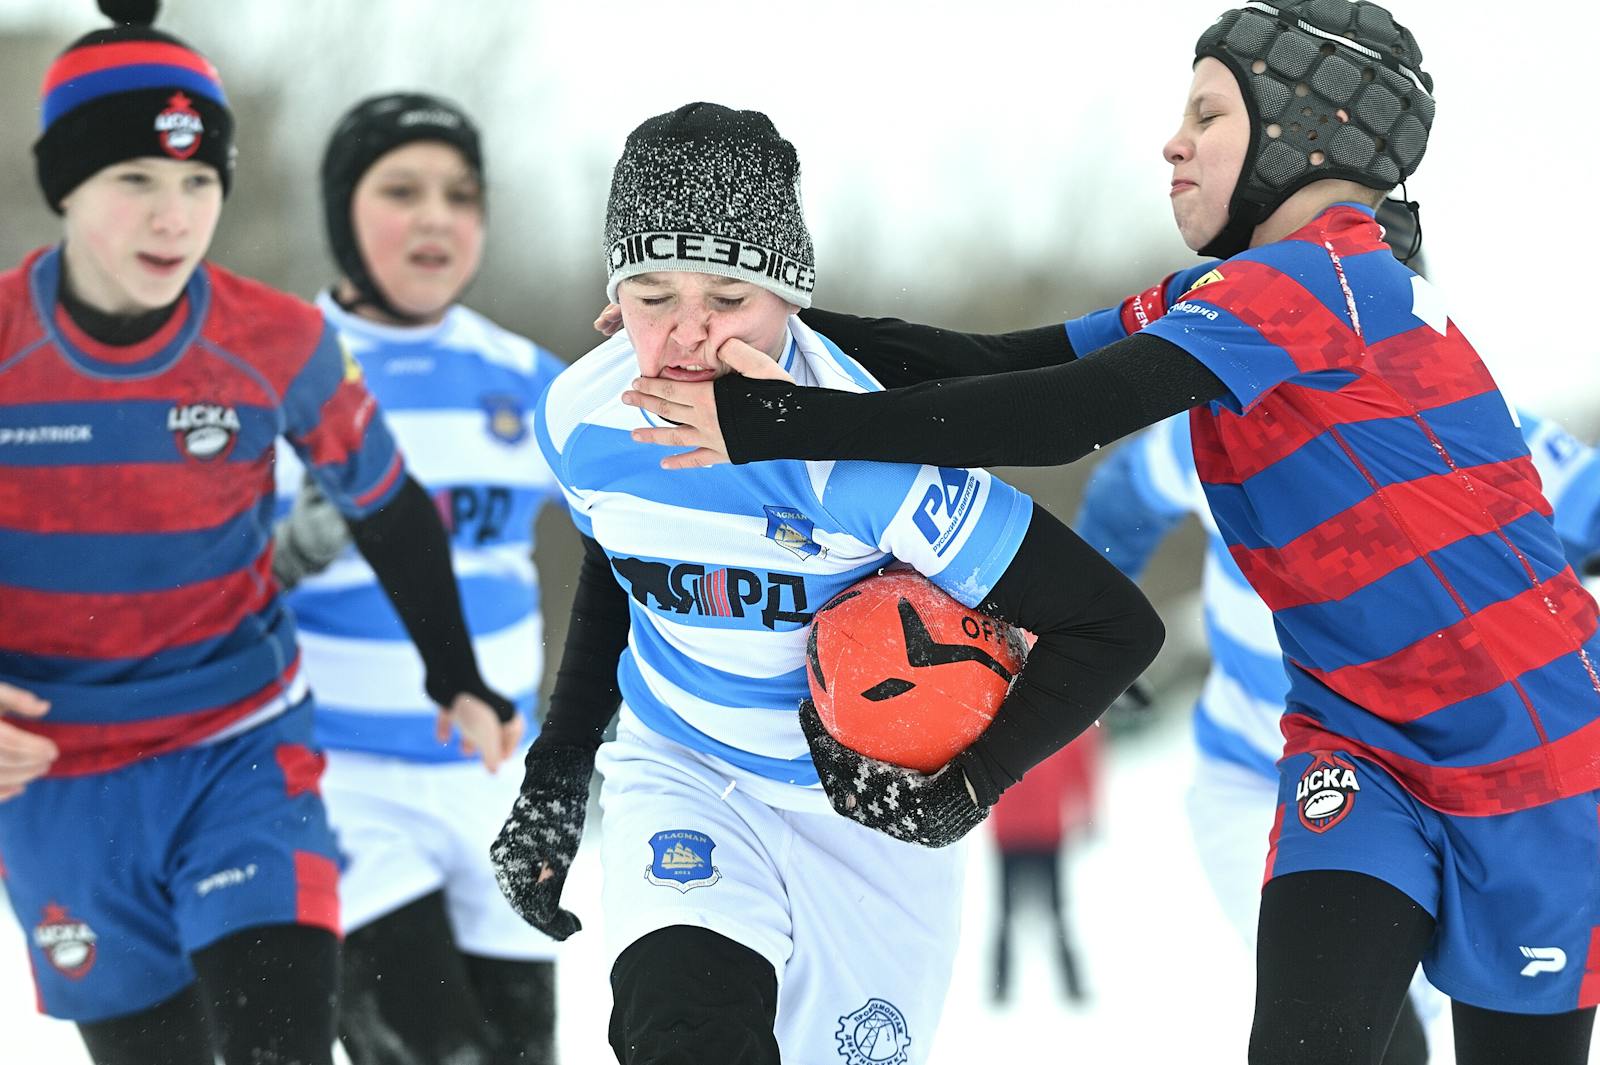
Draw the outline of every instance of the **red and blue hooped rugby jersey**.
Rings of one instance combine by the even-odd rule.
[[[1600,787],[1600,658],[1595,605],[1567,563],[1525,442],[1486,367],[1448,315],[1440,292],[1393,258],[1369,207],[1339,203],[1284,240],[1184,272],[1136,297],[1067,326],[1076,348],[1084,352],[1141,327],[1179,346],[1209,367],[1227,385],[1229,397],[1190,412],[1196,466],[1219,531],[1243,573],[1271,609],[1292,680],[1283,730],[1287,756],[1326,746],[1356,751],[1384,765],[1414,796],[1447,814],[1484,815],[1523,809]]]
[[[149,340],[123,348],[99,344],[77,329],[59,305],[60,249],[47,249],[0,277],[0,680],[33,691],[53,704],[45,718],[11,723],[48,736],[62,749],[55,776],[105,771],[145,757],[233,734],[275,715],[305,696],[292,623],[270,574],[275,438],[286,437],[346,514],[359,518],[385,505],[403,479],[403,463],[354,362],[314,307],[210,264],[196,269],[171,320]]]

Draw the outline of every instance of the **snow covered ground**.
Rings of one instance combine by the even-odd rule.
[[[1173,711],[1147,730],[1108,747],[1107,789],[1098,838],[1083,847],[1072,860],[1073,925],[1093,1001],[1084,1008],[1068,1007],[1048,956],[1043,919],[1028,914],[1017,938],[1016,991],[1011,1005],[995,1007],[985,989],[996,877],[987,836],[972,846],[958,967],[930,1065],[1021,1060],[1244,1062],[1254,977],[1247,955],[1210,896],[1187,835],[1181,801],[1191,767],[1186,715]],[[610,996],[599,947],[598,870],[592,850],[584,849],[570,876],[567,899],[587,923],[560,964],[560,1036],[567,1065],[597,1065],[612,1060],[604,1038]],[[0,1059],[11,1065],[77,1065],[87,1061],[72,1027],[35,1015],[22,938],[13,921],[0,919]],[[1450,1062],[1449,1032],[1435,1032],[1436,1062]]]

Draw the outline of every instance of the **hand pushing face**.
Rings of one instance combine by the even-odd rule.
[[[770,291],[750,283],[718,275],[680,271],[663,271],[633,276],[620,283],[618,294],[623,322],[637,354],[641,375],[683,382],[707,382],[730,372],[730,367],[718,357],[718,349],[729,339],[741,340],[775,360],[781,356],[787,336],[787,318],[795,308]]]

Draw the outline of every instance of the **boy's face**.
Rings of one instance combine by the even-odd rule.
[[[102,168],[62,199],[67,261],[74,293],[93,308],[110,314],[133,314],[166,306],[176,300],[209,246],[220,214],[223,193],[217,171],[208,164],[155,157],[139,157]]]
[[[351,207],[353,228],[360,254],[377,288],[397,310],[424,320],[436,319],[447,310],[480,267],[484,240],[483,194],[477,177],[459,150],[438,141],[416,141],[384,154],[367,170],[355,187]]]
[[[740,339],[775,359],[781,357],[787,334],[787,317],[798,309],[766,289],[750,283],[718,275],[680,271],[658,271],[625,279],[617,288],[624,326],[634,344],[641,375],[688,382],[710,381],[730,371],[715,355],[723,342],[731,338]]]
[[[1228,220],[1228,208],[1250,145],[1250,121],[1238,82],[1225,64],[1209,56],[1197,62],[1180,130],[1164,145],[1163,156],[1172,166],[1171,202],[1176,223],[1187,246],[1197,252],[1219,234]]]

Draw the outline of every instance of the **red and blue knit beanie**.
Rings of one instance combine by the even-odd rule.
[[[116,25],[82,36],[58,56],[47,71],[41,87],[41,134],[34,147],[39,182],[51,207],[59,213],[62,199],[82,182],[105,167],[132,158],[149,156],[207,163],[217,170],[225,196],[230,186],[234,167],[233,122],[217,70],[206,58],[175,37],[152,28],[159,0],[99,0],[99,7]]]

